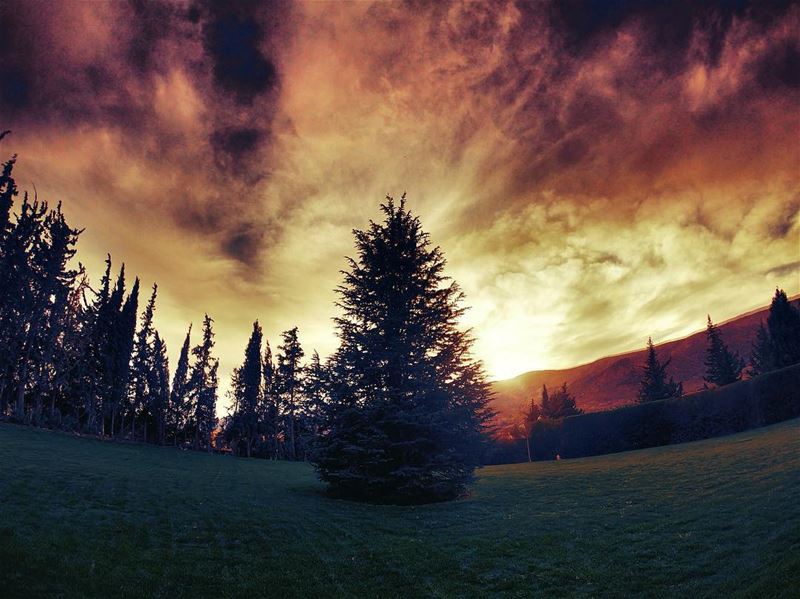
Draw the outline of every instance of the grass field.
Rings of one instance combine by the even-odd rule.
[[[371,596],[376,597],[449,596],[797,596],[800,568],[800,420],[742,434],[683,445],[570,461],[491,467],[481,470],[472,497],[455,502],[418,507],[375,506],[328,499],[309,465],[243,459],[102,441],[0,424],[0,597],[65,596],[246,597]]]

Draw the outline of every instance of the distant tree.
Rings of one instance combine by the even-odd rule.
[[[491,393],[480,363],[470,358],[471,336],[456,326],[465,309],[460,305],[464,297],[457,285],[444,275],[445,260],[440,249],[431,247],[428,234],[422,231],[420,221],[406,209],[404,197],[398,205],[391,197],[381,206],[385,219],[380,223],[372,222],[366,231],[355,231],[357,259],[350,259],[343,283],[338,289],[342,314],[336,321],[341,346],[332,358],[331,399],[326,405],[313,459],[319,473],[335,493],[374,500],[408,503],[449,499],[461,495],[472,478],[484,445],[484,436],[491,413],[487,406]]]
[[[189,383],[189,364],[190,340],[192,325],[190,324],[180,353],[173,380],[169,403],[169,419],[173,443],[177,446],[179,436],[183,433],[183,441],[186,442],[187,427],[190,417],[191,401]]]
[[[707,349],[704,363],[705,369],[704,382],[720,387],[727,385],[740,379],[744,364],[738,353],[730,351],[723,340],[721,332],[711,319],[709,314],[707,321]]]
[[[214,336],[212,328],[213,321],[206,313],[203,324],[203,337],[201,343],[191,350],[194,357],[194,363],[189,381],[189,386],[194,408],[193,421],[195,449],[204,449],[210,452],[212,448],[212,433],[216,426],[216,407],[218,384],[218,360],[211,355],[214,345]]]
[[[130,374],[130,366],[134,340],[138,307],[139,279],[136,278],[130,293],[125,300],[119,312],[114,312],[110,315],[112,319],[109,325],[109,335],[107,349],[105,356],[106,367],[109,378],[109,398],[105,412],[108,419],[118,407],[125,404],[128,394]],[[124,294],[124,264],[118,282],[117,288],[112,295],[112,305],[116,305],[115,299],[118,288]]]
[[[304,436],[302,443],[304,451],[311,447],[318,434],[325,407],[329,400],[330,374],[328,365],[321,362],[318,352],[314,350],[310,364],[306,367],[303,385],[303,392],[305,399],[303,406],[302,419],[304,426]]]
[[[281,454],[279,441],[280,421],[280,399],[276,383],[276,370],[269,341],[265,341],[265,347],[262,362],[262,384],[261,403],[258,410],[259,428],[263,437],[261,452],[267,457],[277,459]]]
[[[549,395],[545,386],[543,386],[541,414],[543,418],[556,420],[583,413],[577,408],[576,399],[568,390],[566,381],[553,393]]]
[[[2,248],[3,241],[7,234],[11,223],[11,212],[14,200],[18,193],[17,187],[14,179],[12,173],[17,158],[15,154],[7,161],[2,164],[2,170],[0,170],[0,248]]]
[[[302,394],[303,377],[304,371],[301,363],[304,353],[298,339],[298,327],[282,332],[282,344],[278,349],[276,377],[277,390],[281,397],[282,404],[285,408],[284,419],[286,423],[285,429],[288,436],[289,449],[288,457],[295,461],[298,455],[297,436],[297,424],[298,400]]]
[[[759,325],[754,343],[753,342],[750,362],[751,366],[749,372],[750,376],[758,376],[776,369],[777,365],[776,351],[768,330],[762,321]]]
[[[245,355],[243,365],[235,370],[233,378],[233,388],[234,410],[229,425],[232,435],[234,451],[240,454],[238,445],[243,444],[244,453],[249,458],[252,454],[259,430],[258,409],[261,402],[262,386],[262,373],[261,348],[263,333],[257,320],[253,325],[253,329],[245,350]]]
[[[136,335],[133,350],[129,395],[130,399],[128,407],[131,415],[131,437],[135,439],[136,419],[138,413],[143,417],[144,439],[147,443],[147,422],[151,416],[151,404],[157,391],[151,391],[148,384],[155,379],[154,372],[156,368],[155,359],[155,332],[153,321],[158,288],[154,283],[151,296],[142,314],[140,327]]]
[[[671,360],[667,359],[663,364],[659,361],[651,338],[648,338],[646,363],[643,368],[643,374],[638,395],[638,401],[642,403],[682,396],[683,392],[682,383],[676,383],[672,377],[667,380],[666,370]]]
[[[522,414],[521,424],[525,437],[528,461],[532,462],[531,443],[531,437],[536,423],[541,416],[541,409],[539,405],[537,405],[533,396],[531,396],[529,403],[525,408]],[[546,393],[545,388],[542,389]]]
[[[783,290],[777,289],[772,301],[767,322],[770,337],[774,351],[775,366],[780,369],[800,362],[800,310],[790,303],[786,294]]]
[[[169,381],[169,365],[166,345],[156,330],[154,334],[152,366],[148,383],[148,400],[146,404],[146,416],[154,420],[156,435],[156,441],[160,446],[165,444],[166,438],[170,392]],[[145,441],[148,439],[145,431]]]

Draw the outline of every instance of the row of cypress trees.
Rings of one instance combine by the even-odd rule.
[[[128,288],[124,264],[114,278],[111,257],[107,257],[105,270],[98,289],[93,289],[83,266],[72,267],[80,231],[69,226],[59,204],[55,207],[25,193],[16,211],[14,204],[19,194],[13,175],[16,155],[4,163],[0,175],[0,346],[0,416],[31,424],[81,432],[162,443],[184,443],[196,448],[211,449],[211,436],[216,424],[217,361],[212,355],[214,343],[211,318],[204,318],[202,341],[191,350],[188,332],[171,385],[166,345],[153,324],[157,293],[155,284],[136,329],[140,286],[138,278]]]

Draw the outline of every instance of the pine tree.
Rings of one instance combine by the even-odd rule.
[[[210,452],[212,448],[212,434],[216,426],[216,407],[218,383],[218,360],[211,355],[214,345],[214,335],[212,329],[213,321],[206,313],[203,324],[203,337],[201,343],[191,350],[195,360],[189,382],[189,387],[194,409],[193,419],[194,433],[194,449],[204,449]]]
[[[707,351],[704,363],[706,370],[704,382],[720,387],[730,384],[740,379],[744,364],[738,354],[729,350],[722,338],[721,331],[713,323],[709,315],[707,321]]]
[[[582,413],[580,409],[577,408],[576,399],[568,390],[566,381],[552,394],[547,393],[546,387],[543,387],[542,407],[541,412],[542,417],[548,419],[561,419]]]
[[[761,375],[776,369],[777,367],[776,351],[768,330],[762,320],[757,331],[755,340],[752,346],[750,375],[752,377]]]
[[[770,337],[774,350],[775,364],[776,368],[783,368],[800,362],[800,310],[790,303],[786,294],[783,290],[777,289],[771,305],[767,323]]]
[[[281,397],[281,403],[285,408],[284,418],[289,447],[288,457],[295,461],[298,455],[297,438],[297,413],[298,407],[297,403],[302,389],[303,368],[301,363],[304,353],[298,339],[298,327],[282,332],[282,344],[278,349],[276,377],[277,390]]]
[[[553,412],[553,407],[551,403],[550,396],[545,383],[542,387],[541,398],[541,412],[543,417],[548,418],[544,414],[549,414]]]
[[[402,503],[442,500],[462,495],[478,464],[487,424],[492,414],[487,406],[491,394],[481,364],[470,357],[471,339],[469,333],[458,329],[463,296],[457,285],[444,275],[445,261],[440,248],[431,248],[428,234],[422,231],[420,221],[406,209],[404,196],[398,206],[391,197],[381,206],[385,219],[380,223],[372,222],[366,231],[355,231],[357,259],[350,259],[343,283],[338,289],[342,316],[335,320],[341,345],[332,358],[331,401],[327,404],[313,459],[320,475],[335,493],[356,497]]]
[[[183,441],[186,442],[186,429],[188,425],[190,405],[189,388],[189,364],[190,340],[192,325],[190,324],[180,353],[173,380],[169,403],[169,422],[174,445],[178,445],[178,438],[183,432]]]
[[[671,377],[667,381],[666,369],[671,360],[669,359],[662,364],[658,358],[651,338],[648,338],[646,363],[643,368],[643,374],[638,395],[638,401],[642,403],[683,396],[683,392],[682,383],[677,383]]]

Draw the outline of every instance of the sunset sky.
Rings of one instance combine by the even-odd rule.
[[[703,328],[707,311],[718,322],[768,302],[777,285],[794,295],[800,285],[800,5],[763,2],[497,2],[487,3],[369,2],[240,3],[231,8],[215,2],[48,2],[6,0],[0,6],[0,129],[14,130],[0,145],[2,160],[18,152],[17,184],[52,202],[61,200],[72,225],[84,228],[78,254],[97,282],[106,252],[149,285],[159,282],[156,324],[167,340],[173,363],[189,321],[198,328],[206,311],[215,319],[223,376],[241,361],[252,321],[258,317],[274,350],[280,332],[297,324],[306,353],[333,351],[334,289],[354,244],[351,231],[378,217],[383,196],[403,194],[448,259],[449,274],[461,284],[471,307],[464,324],[475,328],[476,351],[493,377],[504,378],[534,369],[566,367],[644,345],[648,334],[658,343]]]

